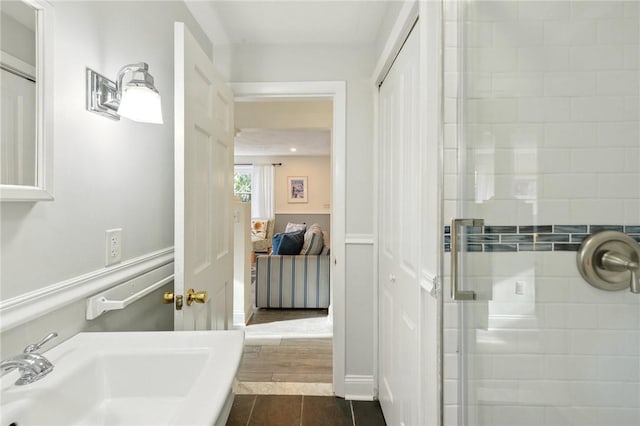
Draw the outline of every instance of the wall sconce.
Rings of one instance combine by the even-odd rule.
[[[110,80],[87,67],[86,72],[86,106],[87,110],[118,121],[121,116],[140,122],[162,124],[161,98],[158,91],[154,85],[154,79],[148,72],[148,65],[143,63],[125,65],[118,73],[116,82]],[[130,74],[129,80],[124,84],[124,78]]]

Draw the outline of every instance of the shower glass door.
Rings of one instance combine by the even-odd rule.
[[[482,219],[484,226],[459,226],[456,251],[459,291],[474,292],[475,300],[452,301],[450,289],[445,288],[443,314],[443,412],[445,425],[485,426],[498,425],[640,425],[640,295],[628,291],[605,291],[592,287],[582,278],[576,266],[577,250],[588,235],[603,230],[620,230],[640,242],[640,67],[640,2],[613,1],[444,1],[445,218]],[[445,226],[445,270],[449,267],[454,229]]]

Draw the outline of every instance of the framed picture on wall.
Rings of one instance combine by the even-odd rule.
[[[308,195],[307,176],[296,176],[294,177],[287,177],[287,183],[288,203],[308,203]]]

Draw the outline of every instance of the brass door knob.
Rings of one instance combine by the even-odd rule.
[[[181,310],[183,306],[183,296],[181,295],[175,296],[174,291],[169,291],[171,292],[165,292],[163,295],[163,301],[162,299],[163,304],[171,304],[175,301],[176,310]]]
[[[199,291],[197,292],[193,290],[195,289],[189,289],[186,294],[187,300],[187,305],[190,306],[193,302],[200,303],[202,304],[207,302],[208,300],[208,295],[207,291]]]

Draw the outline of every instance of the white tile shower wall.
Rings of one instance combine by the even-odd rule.
[[[444,134],[445,181],[444,220],[461,215],[484,218],[488,225],[573,224],[640,224],[640,67],[640,9],[637,2],[561,2],[471,1],[463,14],[456,1],[447,1],[445,9]],[[587,285],[575,268],[575,253],[547,252],[543,253],[465,253],[469,286],[478,293],[478,302],[465,302],[464,316],[465,330],[467,425],[640,425],[640,298],[627,292],[604,292]],[[444,309],[445,345],[445,424],[454,425],[458,420],[459,305],[446,300]],[[465,50],[462,58],[466,151],[457,152],[457,96],[460,92],[457,42],[464,39]],[[458,157],[466,157],[465,194],[458,194]],[[458,16],[464,19],[464,36],[460,38]],[[465,196],[464,208],[459,209],[458,195]],[[449,254],[445,255],[445,275],[449,273]]]

